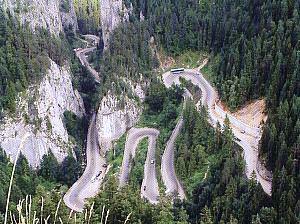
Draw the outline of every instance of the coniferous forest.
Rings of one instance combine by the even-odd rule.
[[[257,99],[266,99],[266,113],[269,117],[264,125],[262,137],[259,143],[259,157],[273,174],[272,187],[272,195],[268,196],[253,176],[250,180],[246,178],[242,149],[234,142],[234,136],[226,118],[223,133],[219,125],[215,130],[208,122],[208,111],[203,105],[198,112],[193,101],[188,101],[183,111],[184,125],[176,143],[175,158],[176,173],[181,180],[187,193],[187,199],[183,201],[175,199],[172,204],[166,195],[156,207],[140,199],[140,189],[133,187],[139,184],[141,171],[137,170],[133,175],[131,184],[119,191],[116,175],[108,176],[103,191],[89,203],[94,203],[95,210],[90,223],[100,223],[103,205],[110,210],[107,223],[123,223],[130,214],[129,223],[180,223],[209,224],[214,223],[289,224],[300,223],[300,0],[124,0],[125,6],[132,9],[128,21],[122,24],[112,32],[109,49],[104,52],[101,40],[92,62],[101,74],[101,87],[91,83],[86,71],[71,52],[73,36],[69,34],[61,34],[59,38],[52,37],[47,31],[41,30],[33,34],[28,27],[22,27],[13,17],[0,10],[0,120],[4,110],[14,113],[17,94],[25,90],[31,84],[39,81],[49,66],[49,58],[61,65],[68,59],[72,60],[74,78],[73,83],[84,96],[84,103],[91,112],[99,102],[98,96],[103,96],[114,82],[114,91],[119,94],[129,89],[119,77],[127,77],[137,81],[143,71],[152,83],[146,96],[143,117],[145,123],[160,127],[164,137],[158,141],[159,158],[161,156],[165,143],[173,128],[182,103],[181,89],[169,90],[159,83],[158,74],[159,61],[152,53],[149,43],[152,36],[155,40],[155,44],[168,55],[175,57],[187,51],[203,51],[209,54],[210,80],[218,91],[221,99],[232,112],[236,111],[247,103]],[[88,123],[85,118],[79,119],[68,113],[64,113],[67,131],[79,142],[78,161],[70,156],[60,165],[52,154],[44,157],[39,171],[32,170],[23,155],[19,159],[13,185],[14,195],[11,200],[14,206],[20,198],[32,195],[34,208],[39,208],[40,204],[39,198],[43,196],[47,204],[44,215],[55,215],[56,205],[69,186],[75,182],[82,172],[80,164],[84,159],[81,151],[84,146]],[[75,7],[78,14],[79,32],[101,34],[99,19],[99,1],[93,1],[88,5],[86,1],[75,1]],[[11,167],[5,154],[0,150],[0,222],[2,222],[5,205],[5,201]],[[69,210],[63,205],[58,215],[68,220]],[[78,215],[78,219],[82,224],[84,219]],[[153,120],[155,116],[159,116],[158,120]],[[209,164],[202,165],[209,160]],[[144,20],[140,19],[142,13]],[[85,74],[84,78],[79,76]]]

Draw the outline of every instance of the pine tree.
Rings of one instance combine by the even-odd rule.
[[[213,220],[210,209],[206,206],[205,206],[203,210],[202,210],[200,222],[202,224],[213,224]]]

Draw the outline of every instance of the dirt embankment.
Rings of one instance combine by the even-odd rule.
[[[219,100],[217,104],[225,111],[232,114],[235,117],[245,123],[253,127],[258,127],[263,123],[265,123],[267,119],[267,115],[265,112],[266,104],[265,99],[261,99],[257,100],[254,100],[250,102],[249,102],[237,111],[233,113],[231,113],[227,106]]]

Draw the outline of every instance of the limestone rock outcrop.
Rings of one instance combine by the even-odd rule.
[[[109,45],[109,41],[110,35],[113,31],[120,23],[125,22],[129,20],[129,15],[130,11],[131,10],[126,8],[123,2],[123,0],[101,0],[100,2],[101,20],[102,32],[103,36],[104,50],[108,49]]]
[[[7,114],[1,122],[0,129],[0,145],[13,161],[22,142],[23,142],[21,150],[22,154],[27,158],[31,166],[35,168],[39,166],[43,155],[47,154],[51,150],[60,163],[69,153],[73,153],[73,144],[70,140],[63,121],[63,112],[70,111],[74,113],[78,116],[83,116],[85,112],[82,99],[77,91],[73,89],[71,78],[70,69],[68,66],[60,67],[51,60],[51,66],[47,73],[39,84],[31,86],[26,92],[20,94],[17,104],[17,110],[16,114],[12,116]]]
[[[118,98],[112,95],[113,94],[109,94],[101,100],[101,104],[98,111],[97,118],[97,123],[98,133],[101,146],[107,150],[111,147],[108,145],[103,145],[111,142],[118,139],[120,137],[130,128],[134,126],[137,122],[140,115],[142,111],[140,107],[137,105],[136,101],[127,97]]]
[[[35,30],[38,28],[43,28],[49,31],[52,35],[58,36],[63,30],[63,26],[72,26],[74,30],[78,28],[76,16],[74,9],[73,0],[18,0],[0,0],[0,6],[5,10],[9,10],[12,15],[19,19],[22,25],[28,24],[31,29]],[[68,1],[67,6],[68,4],[69,9],[65,12],[61,11],[61,7],[62,1]]]
[[[77,16],[76,14],[74,5],[73,0],[61,0],[67,2],[68,2],[69,9],[65,11],[66,10],[61,10],[61,18],[62,24],[65,30],[66,29],[73,29],[71,30],[75,33],[78,29]]]

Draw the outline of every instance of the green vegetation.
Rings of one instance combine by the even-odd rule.
[[[104,186],[105,190],[101,192],[95,200],[95,214],[102,214],[103,205],[105,205],[105,208],[109,209],[109,214],[107,223],[123,224],[129,215],[129,223],[156,223],[161,224],[166,223],[183,224],[188,223],[185,221],[187,216],[182,206],[174,208],[168,201],[163,201],[156,206],[154,206],[144,201],[140,197],[140,193],[130,186],[123,188],[119,191],[117,181],[114,177],[111,177]],[[99,223],[100,218],[99,215],[92,218],[92,223]]]
[[[157,80],[153,80],[152,84],[147,94],[145,101],[146,107],[138,123],[135,127],[140,128],[146,127],[158,129],[160,132],[156,145],[156,164],[160,164],[162,152],[164,151],[165,145],[173,130],[176,125],[176,122],[182,109],[181,102],[182,104],[182,96],[183,90],[179,87],[174,87],[170,89],[166,89],[164,85]],[[126,139],[126,133],[117,141],[114,147],[114,150],[108,154],[108,159],[109,163],[113,165],[112,173],[115,173],[119,171],[118,167],[121,167],[125,145]],[[135,163],[138,167],[135,172],[140,174],[138,175],[134,175],[133,179],[130,183],[136,187],[140,186],[143,175],[144,174],[140,175],[143,168],[146,157],[147,148],[147,144],[142,141],[137,150],[137,158],[135,159]],[[160,173],[158,169],[157,175],[160,177]],[[135,173],[134,171],[131,172]]]
[[[299,51],[300,19],[299,15],[300,9],[299,1],[278,0],[270,1],[236,1],[232,0],[226,1],[202,1],[200,5],[198,1],[156,1],[152,0],[144,1],[131,0],[136,17],[142,12],[146,19],[151,35],[155,36],[160,45],[164,47],[165,51],[173,55],[178,55],[187,50],[203,50],[212,53],[212,69],[208,68],[207,71],[218,90],[222,100],[226,101],[230,109],[235,110],[247,101],[265,96],[267,100],[267,110],[269,117],[261,141],[260,154],[267,166],[274,172],[272,195],[273,208],[269,212],[275,215],[276,223],[294,223],[299,222],[300,174],[299,169],[300,165],[299,150],[300,135],[299,128],[300,121],[299,102],[300,93],[299,82]],[[269,223],[263,217],[267,211],[263,210],[255,218],[255,222]],[[219,216],[227,215],[231,211],[227,211]],[[251,219],[241,221],[249,224]],[[206,208],[211,209],[211,203]],[[213,211],[211,216],[215,216]]]
[[[131,96],[131,88],[120,77],[126,78],[136,82],[140,81],[140,74],[143,74],[144,79],[149,79],[153,77],[153,68],[158,67],[159,64],[157,58],[152,53],[149,44],[150,35],[145,24],[138,22],[128,23],[122,24],[112,32],[110,42],[110,47],[107,51],[103,52],[101,46],[98,47],[98,52],[97,52],[99,60],[97,61],[96,68],[101,73],[101,90],[100,94],[103,95],[109,90],[118,95],[126,93],[129,96]],[[112,87],[111,83],[114,83],[113,88]]]
[[[77,146],[79,146],[82,150],[85,146],[85,140],[87,135],[88,129],[88,122],[86,119],[86,117],[81,117],[83,118],[78,117],[73,113],[70,111],[65,111],[64,114],[64,123],[66,127],[68,134],[73,137],[74,141],[75,141]]]
[[[201,72],[206,79],[210,81],[211,84],[214,84],[215,83],[216,75],[214,71],[216,70],[216,64],[213,63],[212,60],[215,62],[216,60],[216,58],[215,58],[208,62],[208,64],[201,69]]]
[[[140,187],[142,184],[143,179],[144,175],[144,165],[147,157],[148,145],[148,138],[144,138],[138,145],[137,149],[136,150],[136,155],[134,159],[133,158],[132,169],[129,178],[129,185],[133,188],[131,189],[136,189],[139,193],[140,191]]]
[[[28,27],[21,27],[19,23],[15,18],[9,17],[0,9],[0,69],[1,73],[0,80],[0,112],[1,114],[3,109],[14,113],[16,109],[15,100],[18,92],[20,92],[27,88],[29,84],[38,82],[49,66],[49,58],[56,62],[58,64],[62,65],[68,57],[69,53],[68,48],[63,37],[61,39],[52,37],[46,30],[39,30],[34,35]]]
[[[84,102],[85,109],[87,112],[96,111],[98,107],[101,97],[100,92],[102,92],[102,86],[100,86],[96,83],[94,78],[86,68],[82,66],[78,58],[77,59],[75,55],[74,56],[71,61],[71,69],[73,76],[72,83],[74,88],[78,90]]]
[[[208,54],[200,51],[196,51],[188,50],[181,53],[181,54],[175,57],[175,67],[178,68],[194,68],[198,67],[202,64],[203,60],[207,58],[208,56]]]
[[[189,198],[183,204],[176,202],[172,205],[164,200],[157,206],[152,206],[140,199],[139,192],[129,186],[118,192],[116,179],[112,177],[107,181],[102,192],[95,200],[95,213],[92,217],[93,223],[100,223],[103,205],[109,210],[108,223],[124,223],[129,214],[131,223],[226,223],[258,223],[291,224],[300,222],[300,159],[299,155],[300,133],[300,87],[299,72],[300,6],[299,1],[290,0],[242,1],[230,0],[226,1],[170,0],[125,0],[128,9],[132,3],[133,12],[128,23],[120,25],[111,35],[110,47],[106,52],[102,52],[103,46],[99,45],[97,67],[101,75],[101,86],[97,86],[87,71],[76,62],[72,63],[74,74],[74,84],[84,96],[86,106],[89,112],[95,109],[100,96],[104,95],[110,89],[117,94],[130,94],[130,89],[120,77],[124,77],[138,82],[141,74],[151,82],[145,103],[146,107],[139,126],[158,127],[161,133],[158,142],[157,158],[161,155],[165,143],[174,127],[180,111],[181,95],[180,90],[166,90],[154,78],[153,69],[158,68],[158,61],[149,45],[150,37],[154,36],[156,44],[178,61],[178,65],[194,67],[197,63],[197,52],[210,52],[211,62],[203,71],[216,87],[221,97],[231,110],[235,110],[250,100],[266,96],[268,118],[260,145],[260,155],[270,170],[274,171],[272,197],[267,196],[255,181],[246,179],[244,173],[244,164],[239,147],[234,144],[232,133],[227,122],[223,135],[219,127],[215,130],[211,129],[206,121],[206,111],[202,108],[199,115],[189,102],[184,113],[185,123],[183,132],[178,140],[176,155],[176,168],[185,185]],[[2,11],[0,17],[0,107],[15,112],[15,96],[31,83],[39,80],[42,74],[49,65],[48,57],[60,64],[65,61],[64,41],[50,39],[48,33],[40,31],[33,35],[26,27],[21,29],[17,22],[11,18],[5,18]],[[27,194],[34,194],[37,202],[41,194],[50,202],[46,213],[51,215],[53,221],[56,205],[61,197],[60,192],[64,192],[59,185],[53,196],[49,196],[44,185],[53,187],[53,183],[48,180],[59,181],[70,184],[76,178],[78,167],[70,157],[59,169],[53,158],[44,158],[43,167],[40,172],[47,180],[42,180],[26,164],[21,156],[22,162],[14,180],[13,203]],[[76,0],[75,4],[81,32],[97,32],[99,28],[99,1]],[[8,185],[9,173],[12,168],[6,158],[2,156],[0,197],[4,198]],[[75,118],[69,117],[70,130],[74,129],[73,135],[78,135]],[[68,216],[66,210],[60,209],[60,216],[66,221]],[[116,152],[115,164],[120,164],[119,148]],[[140,22],[140,13],[144,14],[145,20]],[[139,176],[142,171],[138,168],[134,175]],[[3,201],[0,210],[3,214]],[[66,171],[72,172],[71,176]]]
[[[161,83],[156,81],[153,81],[147,94],[145,101],[146,107],[144,112],[141,117],[137,126],[140,127],[147,127],[154,128],[158,129],[160,133],[157,140],[156,147],[156,164],[161,164],[161,156],[163,153],[167,142],[172,132],[176,125],[178,117],[182,110],[182,99],[183,89],[177,86],[172,88],[168,89]],[[160,177],[161,179],[159,168],[156,173],[160,182]]]
[[[219,152],[218,147],[217,141],[220,140],[215,136],[220,134],[213,129],[207,121],[208,117],[206,109],[203,107],[201,108],[200,113],[196,110],[194,103],[191,101],[187,101],[186,106],[184,110],[183,116],[184,120],[184,126],[182,131],[177,141],[177,145],[175,153],[176,162],[175,165],[177,173],[182,181],[183,181],[188,193],[192,196],[192,192],[202,179],[203,180],[208,169],[210,165],[215,163],[216,157]]]
[[[41,163],[40,168],[38,171],[38,175],[48,181],[50,181],[54,183],[59,183],[68,185],[70,187],[80,176],[82,172],[80,164],[74,157],[70,155],[65,158],[63,162],[60,165],[57,160],[51,152],[47,155],[44,155]]]
[[[74,0],[75,11],[78,19],[78,24],[80,33],[84,34],[88,34],[92,33],[96,34],[100,29],[100,1],[98,0],[91,0],[93,1],[87,0]]]
[[[10,211],[14,214],[18,214],[16,206],[20,200],[24,198],[28,195],[32,195],[33,208],[39,210],[38,213],[40,213],[40,205],[41,197],[44,197],[44,213],[45,217],[52,214],[51,220],[53,220],[53,215],[58,201],[62,198],[62,194],[66,191],[67,187],[64,187],[62,184],[71,184],[71,182],[77,179],[76,173],[78,168],[75,161],[68,157],[60,166],[52,154],[44,156],[41,168],[38,172],[32,169],[29,165],[25,157],[21,154],[18,159],[12,187],[12,192],[9,207]],[[13,166],[9,161],[6,155],[1,148],[0,153],[0,199],[0,222],[3,223],[5,208],[10,179]],[[67,218],[68,211],[64,205],[63,209],[58,213],[65,212]],[[61,184],[58,183],[58,179],[60,180]]]
[[[70,7],[70,1],[68,0],[62,0],[60,4],[60,8],[62,12],[69,13],[71,8],[70,9],[71,5]]]
[[[268,209],[272,211],[274,209],[270,207],[270,199],[263,191],[260,185],[256,183],[255,179],[246,180],[244,176],[244,162],[242,156],[242,151],[233,141],[233,134],[229,126],[229,119],[225,120],[224,132],[222,134],[219,124],[216,130],[211,127],[207,120],[207,113],[205,107],[202,107],[199,114],[192,102],[188,100],[184,114],[184,127],[180,137],[177,142],[177,149],[175,154],[176,160],[176,171],[184,182],[184,186],[189,194],[189,200],[184,204],[188,212],[190,222],[195,223],[252,223],[253,216]],[[269,219],[273,221],[276,217],[271,213]],[[265,217],[261,216],[262,220],[269,222]]]
[[[112,164],[112,170],[111,168],[112,173],[117,173],[119,170],[122,164],[124,149],[125,149],[126,135],[128,134],[125,134],[117,140],[114,145],[113,149],[109,151],[108,156],[108,162],[111,166]]]

